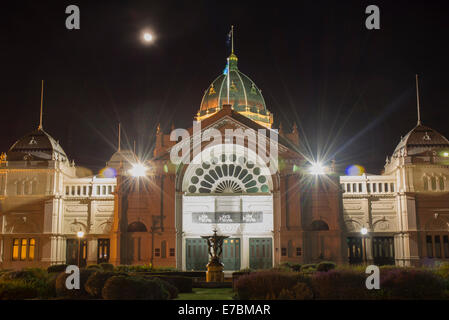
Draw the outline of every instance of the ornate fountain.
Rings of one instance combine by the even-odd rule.
[[[200,236],[206,240],[208,245],[208,250],[210,258],[209,262],[207,265],[206,282],[223,282],[224,280],[223,265],[220,261],[220,257],[222,252],[222,248],[224,239],[228,238],[228,236],[223,236],[217,235],[217,230],[215,229],[213,230],[214,234],[211,236]]]

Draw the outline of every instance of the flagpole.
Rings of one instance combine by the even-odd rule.
[[[233,30],[234,26],[232,24],[231,29],[231,48],[232,48],[231,52],[233,55],[234,51],[234,40],[233,36],[234,38]]]
[[[229,56],[227,59],[227,103],[229,106],[229,97],[230,93],[229,95],[230,87],[230,75],[229,60]]]

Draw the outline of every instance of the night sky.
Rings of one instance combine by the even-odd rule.
[[[70,159],[97,172],[116,150],[118,121],[123,125],[123,148],[137,140],[137,153],[144,154],[150,151],[158,121],[168,134],[173,121],[176,127],[189,127],[199,107],[204,90],[223,71],[229,51],[225,39],[232,23],[235,27],[235,45],[240,70],[247,75],[261,88],[269,110],[274,113],[276,126],[281,122],[287,131],[295,120],[301,131],[301,139],[308,142],[315,156],[319,153],[335,159],[341,168],[351,164],[361,164],[371,173],[381,173],[386,155],[391,155],[400,138],[416,125],[415,72],[420,76],[422,122],[449,138],[449,44],[449,1],[269,1],[174,1],[21,1],[16,5],[2,3],[0,37],[2,45],[0,52],[0,151],[7,151],[18,138],[37,128],[39,119],[41,79],[45,79],[44,114],[44,129],[60,142]],[[381,30],[368,31],[365,27],[365,7],[370,4],[379,5],[381,15]],[[70,4],[79,5],[81,13],[81,30],[65,29],[65,7]],[[140,39],[141,31],[146,28],[153,30],[156,40],[153,45],[144,45]]]

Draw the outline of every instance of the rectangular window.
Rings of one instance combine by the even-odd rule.
[[[377,184],[374,183],[372,184],[373,190],[374,193],[377,192]]]
[[[362,183],[359,183],[358,186],[359,189],[357,190],[360,192],[362,192]]]
[[[108,194],[112,194],[112,186],[108,186]]]
[[[92,195],[92,186],[89,186],[89,190],[88,195]]]
[[[281,254],[282,256],[286,256],[287,254],[287,248],[281,248]]]
[[[371,184],[369,183],[367,183],[367,192],[371,192]]]
[[[160,248],[155,248],[155,255],[156,257],[160,257]]]
[[[395,191],[394,187],[394,183],[390,183],[390,192],[394,192]]]
[[[87,187],[85,186],[83,186],[83,195],[86,195],[87,191]]]
[[[27,251],[28,239],[21,239],[21,243],[20,256],[20,260],[26,260],[27,255]]]
[[[19,260],[23,261],[28,260],[33,260],[35,259],[36,251],[36,241],[34,238],[26,239],[28,238],[24,238],[20,239],[13,239],[13,241],[12,246],[13,244],[12,253],[12,260],[16,261]]]
[[[70,190],[69,186],[66,186],[66,195],[69,195],[70,194]]]
[[[102,263],[107,262],[109,261],[110,245],[110,239],[98,239],[97,254],[97,263]]]
[[[298,247],[296,249],[296,256],[301,256],[302,252],[301,253],[301,249],[302,248]]]
[[[12,259],[15,260],[19,260],[19,239],[13,239],[13,255]]]
[[[430,236],[426,236],[426,241],[427,257],[429,258],[433,258],[433,246],[432,237]]]
[[[438,236],[435,236],[435,252],[436,258],[440,258],[442,257],[441,254],[441,242],[439,234]]]
[[[29,245],[28,256],[28,260],[32,260],[31,261],[35,259],[35,251],[36,243],[35,239],[29,239]]]
[[[388,183],[384,183],[384,192],[388,192]]]
[[[445,235],[444,237],[443,235],[443,247],[444,255],[446,259],[449,259],[449,236]]]
[[[171,248],[170,247],[169,252],[170,257],[174,257],[175,255],[175,248]]]

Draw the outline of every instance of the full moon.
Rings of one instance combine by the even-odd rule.
[[[153,39],[153,35],[151,33],[145,32],[143,36],[143,37],[146,42],[151,42]]]

